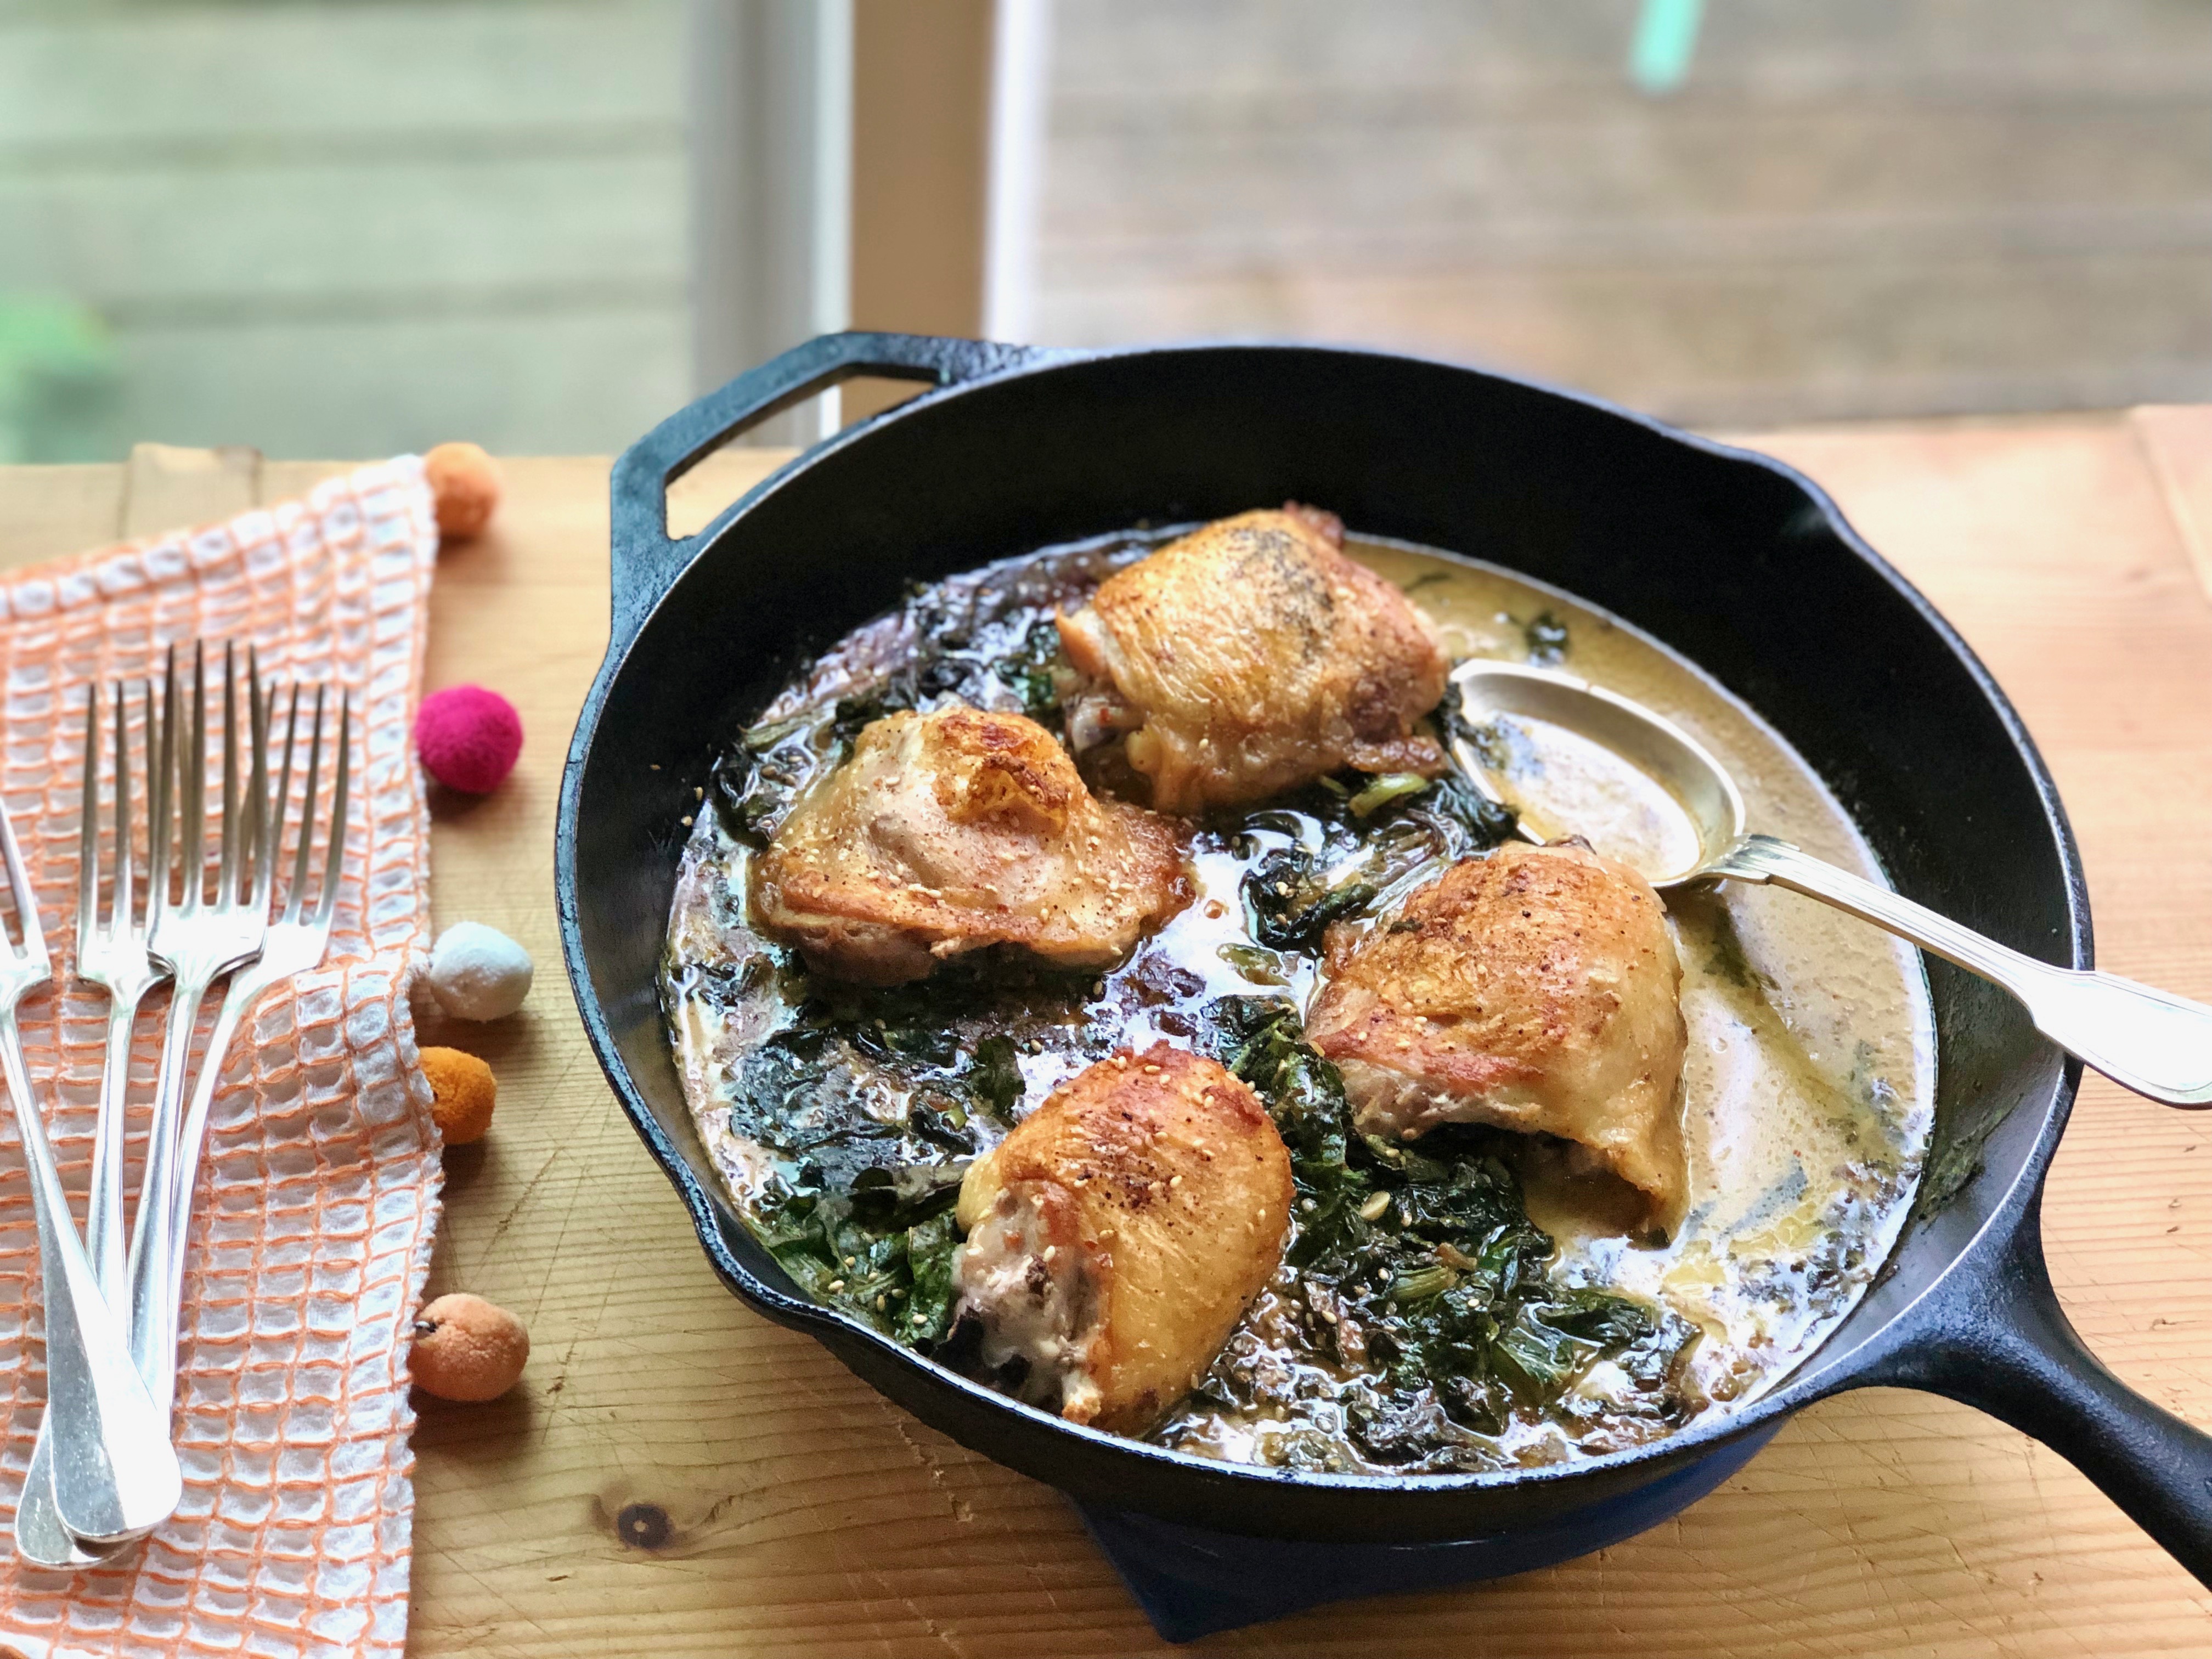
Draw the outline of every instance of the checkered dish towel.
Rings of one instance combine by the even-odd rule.
[[[411,963],[427,943],[428,818],[410,742],[410,716],[419,687],[437,536],[419,461],[410,458],[363,468],[294,501],[208,528],[0,577],[1,775],[58,970],[73,963],[81,756],[87,688],[147,677],[172,641],[221,644],[255,645],[264,678],[345,687],[364,733],[331,948],[323,965],[265,994],[231,1044],[199,1176],[185,1291],[177,1424],[185,1494],[177,1516],[118,1565],[73,1574],[26,1568],[0,1537],[0,1644],[31,1656],[400,1654],[404,1645],[412,1504],[405,1327],[422,1287],[440,1201],[441,1167],[406,999]],[[10,1119],[0,1131],[0,1526],[11,1527],[43,1401],[40,1274],[27,1178]],[[80,1219],[89,1171],[102,1054],[105,994],[72,981],[26,999],[21,1018],[34,1086]],[[132,1063],[133,1144],[125,1189],[134,1200],[158,1057],[162,997],[142,1009]],[[196,1064],[221,994],[204,1008]]]

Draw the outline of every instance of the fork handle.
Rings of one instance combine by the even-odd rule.
[[[112,1322],[127,1297],[125,1236],[123,1222],[123,1174],[126,1152],[129,1071],[135,1020],[141,997],[111,990],[107,1035],[86,1226],[85,1249]],[[34,1565],[72,1569],[94,1563],[99,1556],[82,1548],[61,1520],[52,1490],[54,1421],[50,1412],[41,1415],[17,1510],[14,1531],[17,1554]],[[118,1341],[128,1340],[125,1327],[118,1320],[114,1326]]]
[[[126,1158],[131,1058],[139,998],[111,994],[101,1088],[93,1158],[84,1243],[104,1297],[113,1310],[123,1308],[127,1292],[126,1267],[127,1236],[124,1227],[124,1170]]]
[[[101,1557],[70,1531],[61,1518],[53,1494],[53,1421],[51,1411],[41,1414],[31,1457],[18,1499],[13,1530],[15,1551],[20,1559],[36,1567],[71,1570],[96,1564]]]
[[[174,1251],[179,1133],[194,1026],[209,984],[204,976],[179,975],[172,989],[154,1112],[128,1260],[130,1352],[148,1390],[166,1417],[174,1404],[178,1312],[168,1294],[170,1259]]]
[[[179,1321],[186,1249],[198,1175],[214,1093],[220,1083],[223,1061],[237,1026],[269,984],[253,968],[235,973],[228,984],[179,1128],[173,1205],[168,1290],[173,1326]]]
[[[0,1073],[4,1073],[29,1176],[42,1272],[54,1498],[60,1517],[70,1531],[97,1542],[121,1540],[150,1530],[173,1511],[181,1497],[181,1475],[168,1436],[168,1413],[149,1396],[97,1285],[94,1271],[76,1230],[27,1073],[13,1007],[0,1012]]]

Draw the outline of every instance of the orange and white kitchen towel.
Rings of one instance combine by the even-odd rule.
[[[254,645],[264,678],[345,689],[356,708],[355,799],[331,948],[323,966],[266,994],[230,1045],[200,1173],[185,1292],[178,1427],[185,1495],[177,1516],[117,1565],[72,1574],[26,1568],[0,1537],[0,1644],[28,1656],[400,1654],[404,1650],[412,1507],[406,1347],[441,1202],[438,1146],[406,1000],[412,964],[428,945],[428,817],[409,729],[421,678],[437,534],[419,460],[410,458],[362,468],[293,501],[244,514],[225,524],[0,576],[0,785],[40,894],[42,926],[59,972],[73,962],[81,753],[87,688],[147,677],[171,642],[221,644]],[[11,1119],[0,1122],[0,1528],[11,1525],[43,1399],[40,1276],[28,1187]],[[21,1017],[34,1086],[81,1219],[100,1075],[105,994],[67,980],[25,1000]],[[133,1060],[134,1142],[125,1189],[134,1200],[159,1049],[161,994],[143,1009]],[[219,996],[202,1014],[203,1044]]]

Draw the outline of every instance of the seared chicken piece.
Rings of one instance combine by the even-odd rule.
[[[1408,898],[1400,916],[1353,945],[1342,927],[1330,933],[1326,981],[1307,1022],[1310,1041],[1338,1066],[1363,1131],[1412,1140],[1437,1123],[1470,1122],[1560,1137],[1642,1192],[1655,1220],[1678,1214],[1686,1180],[1676,1092],[1687,1036],[1679,1003],[1680,968],[1658,896],[1638,872],[1573,843],[1540,847],[1510,842],[1486,857],[1462,862]]]
[[[1146,931],[1180,909],[1189,897],[1178,831],[1165,820],[1130,805],[1094,798],[1054,736],[1025,716],[951,706],[927,714],[895,713],[864,728],[850,758],[807,794],[785,821],[757,862],[757,915],[768,932],[797,944],[812,969],[864,983],[886,985],[921,978],[949,958],[991,945],[1018,946],[1057,966],[1095,969],[1119,961]]]
[[[964,1177],[957,1215],[968,1237],[956,1260],[957,1319],[981,1323],[981,1362],[1028,1401],[1107,1431],[1135,1435],[1152,1427],[1198,1382],[1281,1260],[1293,1192],[1288,1153],[1271,1119],[1251,1090],[1213,1060],[1160,1042],[1141,1054],[1123,1053],[1085,1069],[1050,1097]]]
[[[1435,771],[1443,763],[1437,744],[1412,729],[1442,698],[1449,668],[1434,629],[1395,586],[1341,553],[1342,525],[1332,515],[1296,507],[1249,513],[1207,526],[1109,578],[1083,607],[1057,617],[1063,646],[1073,665],[1094,684],[1072,704],[1069,729],[1079,751],[1124,733],[1127,763],[1149,781],[1153,806],[1183,815],[1255,800],[1341,769]]]

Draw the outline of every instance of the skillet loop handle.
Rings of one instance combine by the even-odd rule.
[[[2212,1587],[2212,1437],[2128,1388],[2094,1357],[2066,1318],[2049,1280],[2035,1210],[2029,1210],[1994,1269],[1948,1311],[1942,1329],[1910,1342],[1864,1382],[1916,1387],[1973,1406],[2039,1440],[2073,1463],[2199,1582]]]
[[[952,386],[1051,356],[1036,349],[964,339],[868,331],[850,331],[816,337],[738,377],[662,422],[617,459],[611,480],[612,639],[618,645],[632,636],[697,550],[757,492],[750,492],[696,536],[672,539],[666,530],[666,486],[708,455],[757,423],[848,379],[866,375]]]

